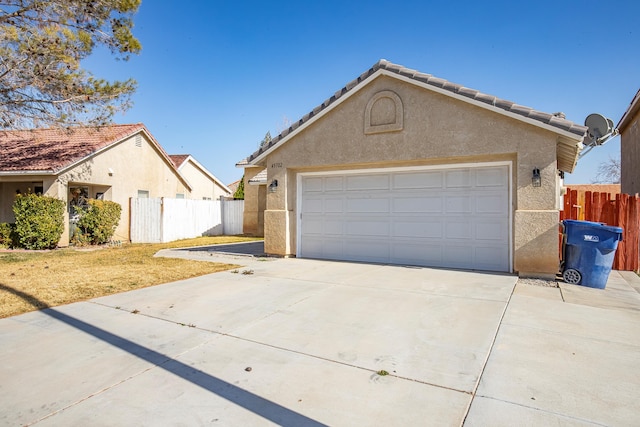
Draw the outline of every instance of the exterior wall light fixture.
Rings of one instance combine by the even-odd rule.
[[[541,187],[541,180],[540,171],[538,168],[534,168],[532,174],[532,183],[533,187]]]
[[[273,192],[272,193],[276,191],[278,186],[278,182],[275,178],[269,185],[269,192]]]

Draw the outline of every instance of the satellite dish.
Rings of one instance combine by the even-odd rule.
[[[588,128],[588,132],[590,140],[589,145],[603,145],[611,134],[612,134],[614,125],[612,120],[596,113],[591,113],[585,120],[585,124]]]

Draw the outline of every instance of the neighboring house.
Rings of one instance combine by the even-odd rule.
[[[0,222],[14,222],[12,207],[16,193],[36,192],[64,200],[68,208],[65,215],[65,230],[59,245],[66,246],[69,242],[69,213],[73,211],[73,201],[79,197],[109,200],[119,203],[122,207],[121,219],[114,236],[114,240],[129,240],[129,199],[137,197],[175,197],[179,194],[189,195],[193,189],[188,181],[180,174],[167,154],[143,124],[128,124],[74,129],[70,130],[44,129],[21,131],[0,131]]]
[[[558,229],[562,172],[573,172],[588,128],[564,119],[564,115],[544,113],[382,60],[239,164],[246,172],[244,233],[265,234],[265,253],[276,255],[510,272],[517,272],[524,276],[554,277],[558,270]]]
[[[186,198],[208,200],[218,200],[222,197],[228,197],[232,194],[231,190],[202,165],[198,162],[190,155],[171,155],[169,156],[177,169],[190,185],[193,189],[189,195],[181,194],[176,194],[176,198]]]
[[[231,197],[233,197],[239,186],[242,179],[239,179],[227,185],[231,192]]]
[[[621,161],[620,165],[621,171],[621,192],[633,195],[640,192],[640,107],[640,89],[634,97],[629,106],[618,123],[617,128],[621,136]]]

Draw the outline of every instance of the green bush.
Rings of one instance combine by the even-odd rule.
[[[233,196],[234,200],[244,200],[244,174],[242,178],[243,179],[241,179],[235,192]]]
[[[13,210],[15,217],[15,227],[16,245],[28,249],[50,249],[55,248],[61,237],[64,229],[64,219],[65,203],[59,199],[30,193],[17,195],[13,206]]]
[[[79,218],[76,227],[76,232],[72,239],[73,243],[78,244],[100,244],[107,243],[113,235],[119,222],[121,213],[121,206],[117,203],[110,201],[89,199],[87,209],[79,210]]]
[[[0,247],[10,248],[14,246],[15,230],[15,224],[5,223],[0,223]]]

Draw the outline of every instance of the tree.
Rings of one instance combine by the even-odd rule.
[[[600,163],[598,167],[596,177],[592,181],[592,183],[597,184],[602,184],[606,183],[619,184],[620,182],[621,171],[620,160],[619,158],[615,158],[610,156],[608,160]]]
[[[132,17],[139,8],[141,0],[0,0],[0,129],[15,129],[48,126],[97,125],[109,123],[116,112],[128,109],[130,105],[130,97],[136,89],[136,83],[133,79],[111,82],[96,77],[90,72],[82,68],[80,63],[99,47],[106,48],[118,59],[127,61],[131,54],[138,54],[142,47],[132,33],[133,24]]]
[[[270,131],[267,131],[264,138],[261,141],[259,145],[259,148],[266,147],[272,140],[272,138],[270,134]]]
[[[244,200],[244,174],[242,178],[243,179],[241,179],[235,192],[233,196],[234,200]]]

